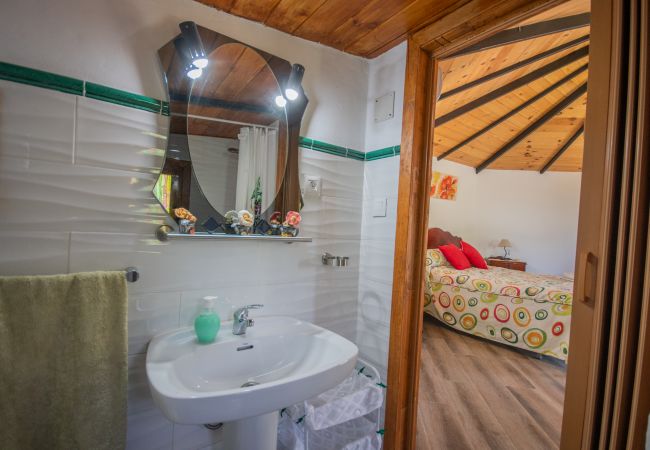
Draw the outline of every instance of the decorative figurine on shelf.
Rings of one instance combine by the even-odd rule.
[[[268,234],[273,235],[280,235],[280,229],[282,224],[281,217],[281,212],[277,211],[275,211],[271,216],[269,220],[270,230],[269,228]]]
[[[262,200],[261,177],[257,177],[255,187],[251,195],[251,204],[253,207],[253,212],[255,217],[259,217],[261,214]]]
[[[179,232],[185,234],[195,234],[195,225],[197,218],[188,210],[184,208],[174,208],[174,214],[177,219],[179,227]]]
[[[254,221],[254,217],[249,211],[245,210],[240,210],[238,213],[238,224],[234,227],[237,234],[244,235],[251,234]]]
[[[234,210],[229,210],[231,211],[226,212],[224,216],[225,222],[222,226],[225,233],[228,234],[236,234],[236,227],[239,223],[239,217],[238,212]]]
[[[295,211],[289,211],[286,216],[285,220],[282,225],[281,230],[281,236],[286,237],[293,237],[297,236],[299,231],[298,227],[301,221],[301,217],[299,213]]]

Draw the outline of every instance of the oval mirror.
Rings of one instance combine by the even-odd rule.
[[[227,212],[246,210],[253,214],[256,226],[252,233],[265,234],[263,227],[258,230],[257,224],[268,220],[276,210],[283,216],[290,210],[298,210],[300,199],[297,168],[297,143],[301,117],[307,102],[302,91],[300,101],[288,101],[283,89],[290,81],[293,66],[284,60],[189,22],[180,24],[183,33],[160,49],[159,54],[169,94],[170,132],[164,166],[153,192],[162,205],[180,225],[177,208],[188,210],[197,231],[229,233]],[[183,28],[187,24],[192,24],[196,37],[195,42],[188,39]],[[201,57],[200,67],[191,62],[198,53]]]

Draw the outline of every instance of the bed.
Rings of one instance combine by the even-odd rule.
[[[460,245],[460,238],[438,228],[429,229],[425,281],[425,312],[451,327],[463,332],[511,346],[560,359],[566,360],[568,353],[573,285],[571,280],[563,277],[534,274],[489,266],[487,270],[473,267],[465,270],[457,270],[447,263],[436,247],[447,244]]]

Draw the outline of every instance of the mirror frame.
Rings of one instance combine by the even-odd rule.
[[[299,97],[293,101],[288,101],[284,107],[287,121],[287,151],[284,177],[274,200],[274,211],[280,211],[283,217],[290,211],[300,211],[303,203],[300,186],[299,157],[300,126],[309,100],[306,96],[301,84],[299,88]],[[183,119],[183,125],[179,131],[187,140],[188,134],[188,108],[193,82],[181,71],[172,71],[176,64],[181,64],[182,58],[173,42],[182,35],[178,34],[162,47],[158,51],[159,60],[164,77],[163,81],[166,92],[169,108],[168,113],[170,117],[178,117]],[[230,37],[197,25],[199,33],[206,55],[210,55],[220,47],[227,44],[239,44],[253,50],[265,60],[269,68],[275,77],[282,92],[286,89],[292,69],[290,62],[277,56]],[[169,136],[172,129],[171,119],[168,130],[168,142],[160,172],[161,174],[169,157]],[[170,77],[174,77],[174,85],[180,87],[179,91],[170,92]],[[192,166],[192,180],[198,184],[198,179]],[[170,214],[170,218],[177,228],[176,222]],[[214,211],[221,215],[226,212]]]

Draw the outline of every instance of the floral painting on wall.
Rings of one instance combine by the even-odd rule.
[[[434,171],[433,170],[432,177],[430,195],[431,198],[450,200],[455,200],[457,191],[458,178],[454,176]]]

